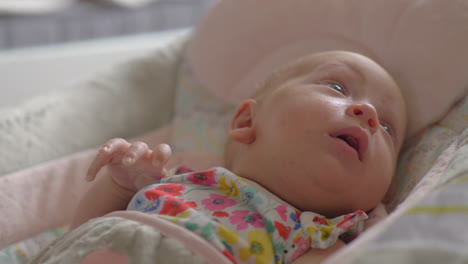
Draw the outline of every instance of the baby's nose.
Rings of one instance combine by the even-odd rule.
[[[377,112],[373,105],[365,103],[366,104],[355,104],[350,106],[347,110],[347,114],[351,116],[357,117],[365,129],[367,126],[372,134],[376,132],[378,128],[379,122]]]

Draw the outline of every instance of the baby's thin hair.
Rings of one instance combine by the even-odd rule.
[[[253,94],[252,98],[257,100],[257,102],[265,98],[273,89],[278,87],[290,78],[291,74],[296,73],[302,73],[306,72],[311,71],[310,64],[306,55],[306,57],[293,61],[283,66],[276,69],[269,74],[261,81],[256,85],[255,93]]]

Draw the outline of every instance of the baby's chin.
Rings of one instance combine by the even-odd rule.
[[[357,211],[363,211],[367,213],[376,207],[374,207],[368,210],[360,209],[360,207],[342,207],[344,208],[339,207],[341,208],[330,209],[324,210],[320,212],[314,212],[316,213],[324,216],[331,219],[334,218],[348,214],[353,213]]]
[[[381,203],[381,200],[376,199],[370,200],[364,200],[354,199],[350,197],[341,197],[330,195],[331,198],[320,197],[316,197],[308,200],[313,200],[318,202],[304,203],[291,203],[294,207],[303,212],[307,211],[316,213],[324,216],[328,218],[332,218],[355,212],[359,210],[363,211],[367,213],[371,211]],[[303,198],[302,201],[306,201]]]
[[[306,184],[300,184],[296,186],[296,190],[302,190],[302,194],[297,195],[301,197],[297,201],[311,201],[306,203],[302,202],[302,204],[298,203],[297,208],[302,211],[311,211],[329,217],[342,215],[354,212],[358,210],[366,212],[371,211],[383,201],[388,188],[386,182],[378,183],[371,183],[367,185],[359,183],[359,179],[362,178],[362,174],[356,173],[357,174],[347,173],[339,168],[327,170],[332,173],[326,173],[322,171],[316,171],[315,175],[322,175],[325,177],[314,177]],[[304,186],[315,186],[312,188],[304,188]],[[316,204],[316,201],[320,201],[320,204]]]

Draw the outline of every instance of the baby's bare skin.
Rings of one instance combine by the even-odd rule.
[[[381,66],[364,56],[347,52],[328,52],[320,54],[313,54],[291,64],[287,69],[273,76],[263,94],[240,103],[233,116],[228,130],[229,146],[226,151],[226,168],[241,176],[257,183],[301,211],[310,211],[330,217],[334,217],[358,210],[370,211],[367,228],[386,215],[384,207],[379,205],[390,185],[406,128],[406,119],[404,103],[398,87],[391,77]],[[136,191],[169,175],[166,169],[171,167],[171,151],[168,145],[160,144],[152,150],[143,142],[130,143],[122,139],[112,139],[101,147],[88,172],[87,180],[96,178],[96,182],[80,203],[73,226],[77,226],[87,220],[117,210],[124,210]],[[326,250],[312,249],[305,255],[298,259],[298,263],[315,263],[342,247],[345,243],[338,241],[334,246]],[[222,162],[210,164],[221,166]]]
[[[123,139],[117,138],[110,140],[100,147],[96,156],[89,168],[86,177],[88,181],[96,180],[89,190],[83,197],[79,204],[71,227],[74,228],[92,218],[99,217],[111,212],[125,209],[128,203],[137,190],[155,182],[160,179],[167,176],[167,171],[165,167],[171,155],[171,150],[167,144],[159,144],[154,150],[150,150],[146,144],[142,142],[138,142],[130,143]],[[99,177],[95,177],[100,173]]]
[[[77,227],[89,219],[107,214],[113,211],[125,209],[135,192],[144,187],[154,183],[160,179],[169,176],[166,167],[172,163],[179,164],[188,158],[196,164],[206,163],[204,167],[209,167],[207,160],[214,164],[218,164],[222,160],[217,160],[212,157],[207,158],[200,157],[200,153],[192,155],[190,154],[175,155],[171,160],[172,152],[170,146],[166,144],[159,144],[152,150],[143,142],[138,142],[129,143],[125,139],[115,138],[107,142],[98,149],[98,153],[89,168],[86,178],[89,181],[94,181],[99,172],[100,174],[93,187],[80,203],[80,207],[77,211],[72,228]],[[295,261],[294,264],[307,263],[319,263],[331,254],[346,245],[340,240],[333,246],[325,250],[319,249],[312,249],[306,254]],[[369,219],[366,223],[366,230],[386,216],[386,212],[382,204],[369,214]],[[199,162],[193,158],[200,158]]]
[[[151,149],[144,142],[138,141],[131,143],[121,138],[114,138],[105,143],[99,148],[96,156],[89,168],[86,177],[86,181],[94,181],[93,185],[90,189],[83,197],[79,204],[71,227],[74,228],[92,218],[99,217],[111,212],[121,210],[125,210],[129,202],[135,193],[140,189],[151,184],[155,183],[162,178],[169,176],[166,168],[173,168],[179,165],[183,164],[201,169],[222,165],[223,161],[217,156],[207,153],[178,153],[173,155],[169,145],[162,143]]]
[[[156,146],[152,151],[145,142],[138,142],[130,143],[120,138],[116,138],[109,141],[100,147],[97,155],[90,167],[87,174],[87,180],[92,181],[103,167],[107,167],[107,174],[118,184],[124,188],[135,192],[148,185],[156,182],[160,179],[168,176],[166,166],[171,157],[171,148],[166,144],[161,144]]]

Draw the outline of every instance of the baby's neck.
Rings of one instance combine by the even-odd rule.
[[[323,201],[323,199],[316,199],[312,193],[298,193],[294,186],[294,174],[284,175],[280,175],[272,169],[272,166],[261,166],[262,162],[259,162],[254,159],[251,159],[245,162],[232,163],[232,167],[225,167],[235,174],[241,177],[249,180],[279,199],[302,212],[309,211],[322,215],[329,218],[333,218],[342,215],[354,212],[358,209],[351,209],[351,206],[348,206],[342,201],[335,200]],[[265,165],[269,162],[263,162]]]

